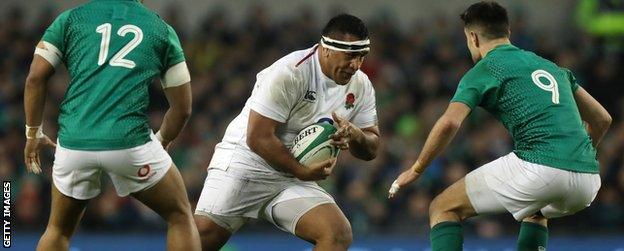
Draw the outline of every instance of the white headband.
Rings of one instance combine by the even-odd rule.
[[[361,40],[348,42],[348,41],[335,40],[323,35],[320,42],[323,47],[334,50],[338,51],[349,52],[355,52],[370,51],[370,39]]]

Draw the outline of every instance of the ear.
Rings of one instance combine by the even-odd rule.
[[[331,52],[330,53],[330,49],[326,48],[321,46],[322,54],[323,57],[327,58],[329,57]]]
[[[480,44],[479,38],[478,34],[474,31],[470,31],[470,33],[469,33],[471,41],[476,48],[479,48]]]

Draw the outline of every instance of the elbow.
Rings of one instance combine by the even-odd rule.
[[[187,106],[189,107],[170,107],[170,111],[174,113],[176,116],[184,121],[188,121],[192,114],[192,110],[191,106]]]
[[[442,118],[440,121],[442,128],[445,133],[448,133],[453,132],[459,129],[461,125],[461,121],[456,120],[447,118]]]
[[[188,107],[182,110],[181,112],[181,116],[186,120],[187,120],[191,117],[192,113],[192,108],[193,107],[189,106]]]
[[[608,129],[612,123],[612,119],[611,115],[607,112],[605,112],[605,113],[600,120],[599,125],[600,123],[601,128]]]
[[[25,88],[34,88],[40,85],[38,84],[41,83],[43,81],[43,77],[38,75],[32,74],[33,73],[29,74],[28,75],[25,82]]]
[[[377,156],[377,151],[373,151],[369,153],[368,154],[364,156],[363,155],[361,159],[366,161],[370,161],[374,160]]]

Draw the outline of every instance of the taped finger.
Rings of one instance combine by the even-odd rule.
[[[398,180],[395,180],[392,184],[389,190],[390,195],[392,196],[397,193],[400,188],[399,183],[398,185]]]

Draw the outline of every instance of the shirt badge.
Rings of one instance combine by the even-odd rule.
[[[345,104],[345,109],[350,109],[354,107],[355,97],[356,96],[352,93],[348,93],[346,97]]]

